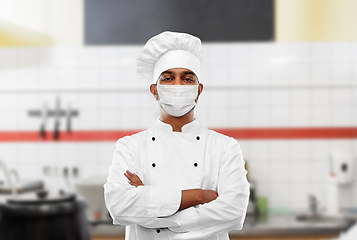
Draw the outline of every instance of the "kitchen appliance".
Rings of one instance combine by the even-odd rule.
[[[6,203],[0,204],[0,214],[1,218],[0,225],[0,239],[13,240],[49,240],[90,240],[89,233],[86,219],[84,214],[85,206],[84,202],[76,200],[75,195],[71,194],[53,195],[47,196],[43,194],[38,194],[32,193],[30,194],[25,194],[13,198],[9,198]]]

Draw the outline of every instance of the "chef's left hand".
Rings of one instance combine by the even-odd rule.
[[[131,173],[128,169],[124,174],[127,178],[129,180],[129,184],[136,187],[140,186],[144,186],[144,185],[139,177],[134,173],[135,174]]]

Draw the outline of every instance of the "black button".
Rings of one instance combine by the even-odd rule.
[[[197,167],[198,165],[198,163],[194,163],[194,166]]]
[[[152,163],[152,167],[155,167],[157,165],[154,163]]]
[[[200,140],[200,137],[198,136],[195,138],[198,140]]]
[[[155,141],[155,137],[152,137],[152,141]]]
[[[157,229],[156,232],[159,233],[160,233],[160,229]]]

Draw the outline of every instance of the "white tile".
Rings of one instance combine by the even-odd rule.
[[[311,59],[313,62],[331,62],[332,60],[332,48],[331,43],[326,43],[319,42],[315,43],[310,43],[310,47]]]
[[[116,129],[120,128],[119,111],[109,110],[101,110],[98,117],[99,119],[99,129],[104,130],[109,130]]]
[[[354,66],[350,63],[336,63],[331,66],[331,83],[335,85],[338,85],[349,84],[353,83],[353,71],[352,66]]]
[[[270,64],[269,67],[269,83],[275,85],[289,85],[291,81],[290,79],[289,72],[290,72],[289,65],[286,63],[278,63],[274,64]]]
[[[225,107],[211,107],[208,113],[209,119],[209,126],[211,127],[215,127],[222,128],[226,127],[229,122],[228,117],[229,108]]]
[[[309,186],[307,182],[305,183],[293,183],[291,186],[290,192],[291,196],[291,207],[296,210],[307,210],[308,208],[308,197],[310,193]]]
[[[118,85],[123,88],[136,87],[143,81],[146,81],[142,79],[141,79],[137,73],[136,72],[136,64],[132,64],[134,65],[122,66],[117,69],[118,71]]]
[[[255,107],[267,107],[270,105],[271,101],[271,94],[269,90],[267,89],[254,89],[250,90],[250,106]]]
[[[266,127],[270,125],[270,113],[269,109],[262,107],[255,107],[251,109],[251,122],[250,126],[253,127]]]
[[[270,82],[270,73],[269,66],[266,64],[257,63],[253,63],[249,65],[249,76],[250,82],[249,80],[249,85],[257,86],[258,85],[268,85]]]
[[[28,67],[38,65],[39,61],[39,53],[37,49],[35,48],[20,48],[18,52],[18,63],[20,67]]]
[[[30,89],[34,90],[37,89],[38,85],[38,69],[34,68],[29,68],[27,67],[20,70],[18,76],[18,89]]]
[[[81,111],[80,109],[80,114],[78,118],[78,123],[77,130],[89,130],[98,129],[99,125],[99,120],[98,111],[96,110],[86,110],[82,109]]]
[[[310,179],[310,174],[311,176],[310,169],[311,165],[307,162],[301,161],[302,162],[293,161],[290,166],[291,176],[290,175],[292,183],[304,182],[308,182]]]
[[[289,68],[290,72],[289,79],[290,77],[290,84],[293,85],[307,85],[311,83],[312,81],[311,71],[310,68],[311,68],[309,64],[305,62],[301,63],[297,63],[291,64]]]
[[[291,112],[290,108],[286,107],[272,107],[270,110],[270,126],[281,127],[287,127],[291,126]]]
[[[268,162],[270,158],[270,146],[271,142],[269,141],[257,140],[255,140],[251,142],[250,147],[250,151],[249,149],[250,154],[250,158],[254,161]]]
[[[273,108],[278,107],[288,107],[290,104],[291,100],[291,93],[294,91],[283,89],[271,89],[270,92],[271,105]]]
[[[98,49],[98,61],[100,66],[108,66],[116,67],[120,65],[120,47],[116,46],[106,46]]]
[[[228,45],[228,51],[229,61],[231,64],[240,63],[247,63],[249,59],[249,46],[248,44],[238,43],[233,43]]]
[[[115,149],[115,142],[100,142],[102,143],[97,143],[98,147],[98,159],[101,165],[102,164],[106,164],[107,166],[111,165],[111,163],[113,158],[113,154]]]
[[[259,182],[260,181],[257,181],[256,188],[256,195],[259,196],[264,197],[268,197],[270,194],[270,190],[271,184],[267,182],[263,181]],[[268,200],[268,208],[270,204],[269,202],[269,198]]]
[[[0,110],[14,110],[18,108],[19,95],[17,94],[11,93],[7,93],[5,92],[0,94]]]
[[[311,61],[311,44],[307,42],[297,42],[295,43],[291,43],[290,46],[290,55],[296,62],[301,63],[309,63],[307,62]]]
[[[99,85],[99,71],[97,67],[80,67],[78,71],[78,88],[83,89],[97,89]]]
[[[337,63],[346,62],[348,63],[352,61],[353,60],[353,56],[351,53],[352,48],[352,44],[349,42],[335,42],[331,43],[331,54],[332,62]]]
[[[29,180],[39,180],[39,176],[41,172],[41,171],[38,167],[38,166],[32,164],[22,163],[24,164],[19,164],[19,166],[17,170],[21,180],[22,178],[24,181]]]
[[[94,177],[99,176],[99,172],[98,165],[100,164],[92,163],[87,163],[89,164],[85,164],[81,165],[79,170],[80,174],[80,178],[82,179],[86,179]]]
[[[153,110],[147,109],[149,110],[143,109],[141,109],[138,114],[139,118],[138,124],[137,127],[139,129],[146,129],[151,127],[155,125],[159,117],[159,110],[158,108]],[[207,119],[207,117],[201,118],[200,115],[196,114],[196,117],[202,125],[202,120]],[[121,127],[120,125],[119,127]],[[197,113],[197,110],[196,111]]]
[[[120,112],[119,116],[119,120],[120,126],[118,126],[122,129],[130,129],[134,130],[139,128],[139,114],[140,116],[139,110],[124,109]]]
[[[81,166],[85,166],[83,165],[98,163],[99,161],[99,148],[97,143],[95,142],[85,142],[83,143],[78,143],[77,147],[78,155],[78,164]]]
[[[10,110],[1,110],[0,125],[0,129],[3,130],[7,131],[16,130],[18,131],[19,127],[19,122],[18,120],[19,112]]]
[[[250,79],[250,72],[251,70],[250,65],[249,65],[245,63],[230,63],[228,70],[228,74],[229,84],[235,86],[249,85]]]
[[[314,85],[319,85],[330,84],[331,82],[332,68],[331,70],[332,65],[331,64],[319,63],[315,63],[310,66],[311,74],[310,80],[311,79],[310,83]]]
[[[290,141],[280,140],[275,140],[270,142],[270,157],[271,161],[280,162],[288,162],[290,157],[290,145],[291,145]]]
[[[6,162],[4,163],[8,165],[12,162],[17,162],[17,154],[18,156],[17,145],[13,143],[11,143],[1,142],[0,145],[0,161]]]
[[[307,89],[293,89],[288,93],[290,93],[291,105],[293,107],[299,106],[300,107],[305,106],[305,107],[309,106],[311,97],[311,90]]]
[[[99,110],[110,110],[114,111],[114,110],[118,111],[119,109],[119,93],[117,92],[104,92],[99,94]]]
[[[120,54],[121,66],[127,66],[131,65],[135,66],[136,64],[136,59],[142,49],[142,46],[138,45],[139,46],[133,45],[123,45],[119,47]]]
[[[309,107],[295,107],[289,110],[291,110],[291,118],[290,122],[291,126],[302,127],[306,127],[311,126],[311,121],[312,117],[311,115],[311,111]]]
[[[18,89],[19,73],[17,70],[13,69],[2,69],[0,73],[1,73],[0,86],[3,89]]]
[[[21,49],[17,48],[1,48],[0,51],[0,68],[2,69],[11,68],[15,68],[19,67],[19,57],[21,53]]]
[[[331,126],[332,122],[332,111],[330,107],[315,107],[311,109],[311,126],[320,126],[318,127],[327,126]]]
[[[54,142],[47,142],[39,144],[38,149],[39,149],[38,158],[38,165],[43,167],[44,166],[52,166],[58,163],[58,153],[59,149],[58,148],[58,144]]]
[[[271,176],[270,172],[271,168],[271,164],[270,164],[267,162],[260,161],[258,162],[251,162],[251,159],[247,159],[249,171],[249,179],[259,182],[265,182],[270,181]]]
[[[332,125],[335,126],[351,126],[354,124],[352,115],[352,111],[356,110],[351,106],[351,107],[340,106],[338,107],[332,107]]]
[[[271,48],[273,44],[269,43],[255,43],[249,45],[249,51],[250,61],[253,62],[257,62],[266,63],[270,61],[271,52]]]
[[[228,107],[229,101],[229,94],[228,90],[224,89],[215,89],[217,90],[212,90],[211,97],[209,100],[209,106],[212,107],[220,107],[218,108],[224,107]]]
[[[58,87],[58,72],[57,68],[53,67],[46,67],[42,68],[39,68],[38,73],[37,88],[42,89],[54,89]]]
[[[67,166],[72,165],[77,163],[78,159],[78,149],[76,144],[64,142],[63,143],[59,143],[57,147],[58,147],[58,162],[60,165],[61,166]]]
[[[46,68],[54,65],[53,52],[53,48],[51,47],[39,47],[38,49],[37,47],[38,60],[38,64],[41,65],[37,67],[41,68]]]
[[[284,208],[289,207],[290,199],[290,194],[291,190],[289,184],[284,182],[280,182],[282,183],[277,183],[271,184],[270,188],[269,199],[268,197],[269,204],[268,202],[269,207],[274,208]]]
[[[93,67],[98,66],[99,62],[99,48],[97,47],[84,47],[78,49],[79,64],[80,66]]]
[[[331,146],[331,140],[312,140],[314,141],[310,141],[310,156],[312,161],[324,161],[328,159],[329,150]]]
[[[98,110],[99,108],[99,93],[83,92],[84,93],[80,93],[78,97],[80,111],[87,110]]]
[[[291,44],[289,43],[275,43],[270,46],[270,57],[272,62],[274,62],[274,60],[280,61],[282,60],[286,60],[291,54]]]
[[[118,88],[120,84],[118,83],[120,82],[119,77],[120,76],[119,71],[117,67],[103,67],[99,69],[98,70],[99,74],[98,75],[98,87],[103,89],[107,89]]]
[[[239,106],[248,107],[250,104],[250,91],[245,89],[240,90],[238,89],[234,89],[229,92],[229,100],[230,106],[234,107]],[[356,95],[356,103],[357,101],[357,93]]]
[[[228,57],[229,55],[229,45],[220,43],[208,43],[210,44],[205,44],[205,54],[204,58],[205,60],[205,64],[214,64],[212,65],[221,64],[227,64],[229,59]]]
[[[79,72],[77,67],[62,67],[58,69],[58,86],[59,88],[70,89],[75,89],[79,86],[78,85]]]
[[[251,120],[250,113],[250,108],[248,107],[234,107],[236,108],[231,107],[228,112],[228,122],[230,127],[246,127],[250,126],[250,118]]]
[[[219,65],[215,64],[207,69],[205,69],[205,73],[206,71],[209,75],[211,80],[210,82],[210,86],[226,86],[230,83],[229,74],[229,65],[227,64],[223,65]]]
[[[310,172],[311,170],[310,178],[312,182],[325,183],[326,180],[329,174],[329,163],[327,159],[323,161],[315,161],[310,164]]]
[[[19,143],[18,146],[18,163],[21,164],[36,164],[38,161],[38,144],[36,143]]]
[[[293,142],[292,140],[290,144],[291,150],[290,154],[291,152],[290,158],[291,158],[293,162],[308,162],[310,159],[311,144],[310,141],[304,140],[294,140]]]
[[[79,55],[81,54],[78,48],[74,47],[58,47],[53,49],[53,57],[55,65],[65,67],[76,67],[78,66],[80,62],[80,58]]]
[[[123,91],[118,93],[119,99],[119,108],[120,110],[125,109],[138,110],[139,108],[139,101],[138,103],[139,95],[141,93],[135,92],[125,92]]]
[[[315,89],[311,91],[311,102],[313,106],[330,106],[331,104],[331,90],[329,89]]]
[[[293,172],[291,168],[290,170],[290,164],[287,162],[281,162],[273,161],[271,162],[270,163],[270,182],[271,180],[272,184],[281,183],[288,183],[291,178],[292,172]]]

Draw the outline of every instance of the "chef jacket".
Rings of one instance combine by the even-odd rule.
[[[242,228],[246,213],[249,195],[249,184],[246,178],[246,172],[241,149],[236,140],[203,127],[195,120],[183,126],[181,132],[174,132],[171,126],[159,120],[156,126],[133,135],[124,137],[117,141],[106,184],[104,184],[106,205],[115,224],[126,225],[125,240],[203,239],[208,240],[228,240],[228,231]],[[196,188],[209,189],[218,192],[218,197],[213,201],[178,211],[181,201],[181,190]],[[142,181],[144,186],[131,186],[124,174],[127,170],[136,173]]]

